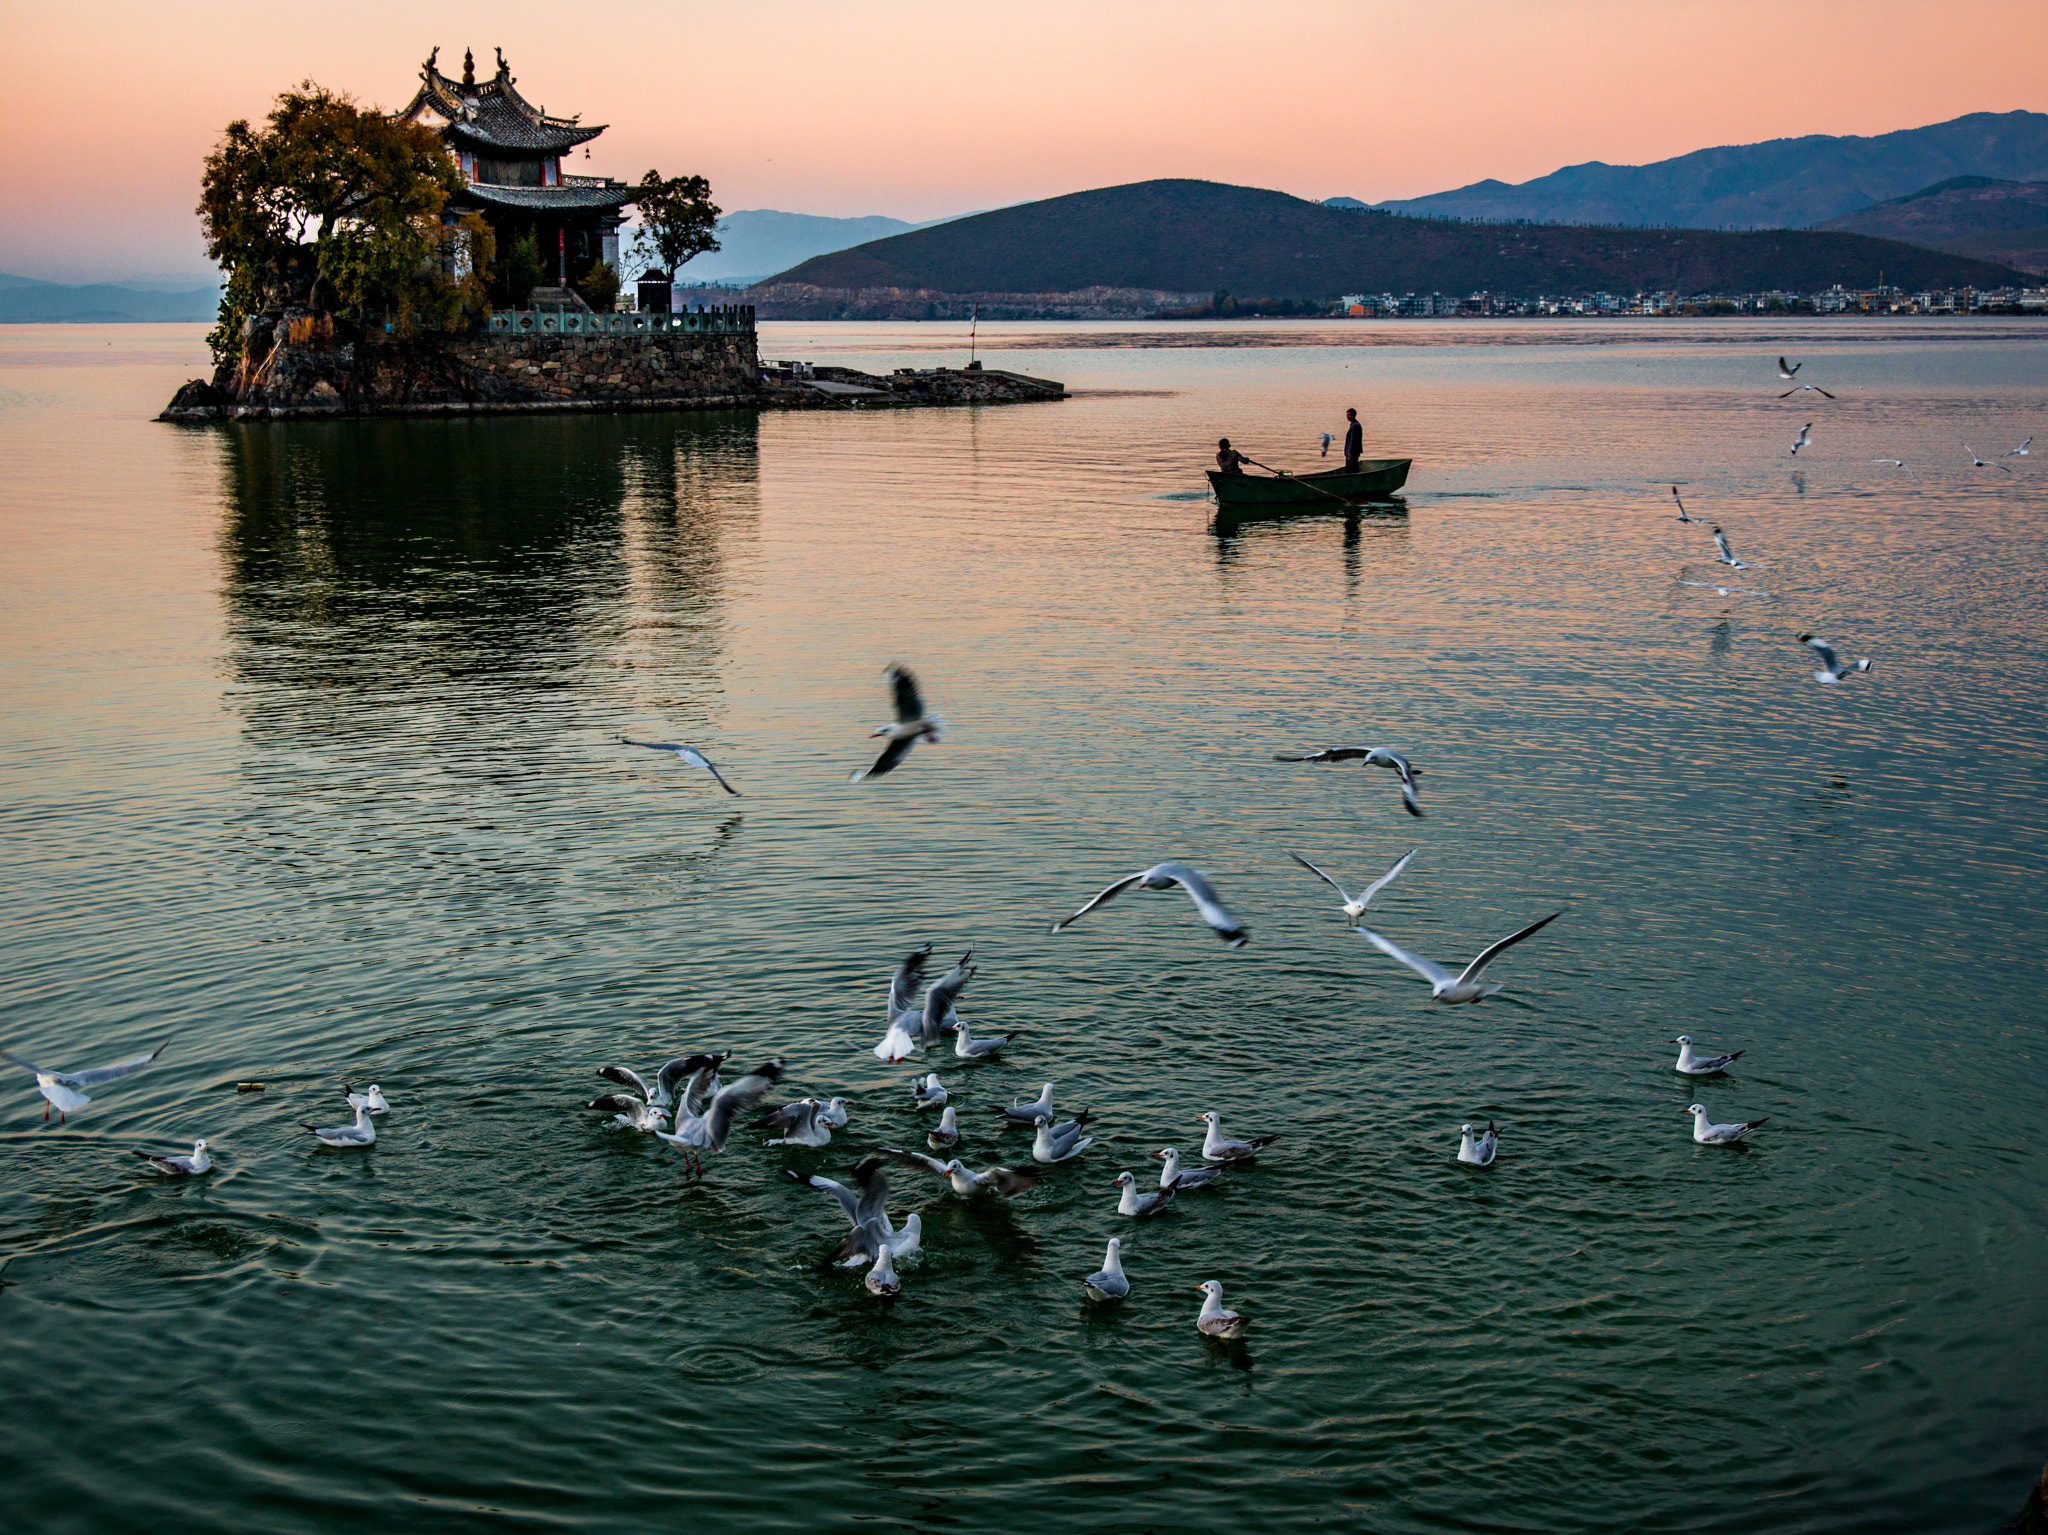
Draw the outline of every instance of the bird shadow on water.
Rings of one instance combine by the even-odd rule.
[[[1247,1343],[1241,1339],[1219,1339],[1204,1337],[1203,1342],[1208,1357],[1206,1363],[1212,1367],[1222,1364],[1245,1375],[1244,1386],[1248,1393],[1252,1385],[1251,1373],[1255,1367],[1255,1359]]]
[[[1853,829],[1854,795],[1848,780],[1831,776],[1823,786],[1807,791],[1792,802],[1792,824],[1789,829],[1790,840],[1796,847],[1812,839],[1833,840]]]

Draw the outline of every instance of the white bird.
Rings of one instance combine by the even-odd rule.
[[[1117,1213],[1134,1218],[1148,1218],[1161,1212],[1175,1195],[1175,1187],[1168,1186],[1152,1193],[1139,1193],[1134,1175],[1127,1170],[1116,1175],[1115,1184],[1121,1190]]]
[[[1050,1114],[1042,1116],[1037,1120],[1032,1153],[1035,1162],[1053,1164],[1074,1158],[1094,1143],[1092,1138],[1081,1133],[1093,1115],[1085,1111],[1073,1120],[1054,1126]]]
[[[1681,580],[1676,583],[1685,586],[1715,590],[1720,596],[1749,595],[1764,597],[1771,597],[1771,593],[1762,590],[1733,588],[1722,586],[1715,583]]]
[[[1795,393],[1806,391],[1812,391],[1820,394],[1825,398],[1832,400],[1836,397],[1816,384],[1808,383],[1798,385],[1780,395],[1781,399],[1786,398]]]
[[[784,1132],[781,1138],[768,1140],[763,1144],[814,1147],[822,1147],[830,1143],[836,1114],[843,1115],[847,1102],[843,1097],[828,1101],[806,1097],[765,1115],[753,1122],[750,1128],[780,1129]]]
[[[1202,1155],[1205,1160],[1212,1162],[1229,1162],[1249,1160],[1280,1137],[1278,1133],[1241,1140],[1226,1138],[1221,1130],[1220,1115],[1214,1111],[1206,1111],[1197,1117],[1206,1127]]]
[[[756,1105],[784,1071],[783,1058],[773,1058],[734,1083],[719,1090],[700,1115],[691,1111],[688,1094],[676,1110],[673,1132],[653,1131],[660,1139],[683,1152],[699,1174],[702,1170],[701,1153],[706,1150],[716,1152],[724,1150],[736,1115]]]
[[[1810,633],[1798,635],[1800,642],[1816,652],[1822,659],[1822,668],[1814,673],[1816,681],[1830,684],[1839,682],[1852,672],[1868,672],[1874,664],[1870,658],[1860,658],[1852,664],[1843,663],[1829,643]]]
[[[185,1176],[205,1174],[212,1166],[207,1140],[196,1140],[191,1154],[163,1156],[140,1150],[132,1150],[130,1154],[145,1161],[158,1171],[169,1176]]]
[[[1810,445],[1810,430],[1813,423],[1809,422],[1802,427],[1798,436],[1791,448],[1791,452],[1794,456],[1804,447]]]
[[[942,740],[942,720],[926,710],[913,674],[901,665],[892,665],[885,671],[893,692],[896,720],[871,732],[871,737],[887,737],[888,743],[873,765],[850,776],[853,783],[893,771],[919,739],[935,744]]]
[[[677,1093],[685,1081],[707,1066],[715,1073],[731,1052],[722,1052],[714,1055],[696,1054],[671,1058],[660,1067],[652,1086],[635,1071],[628,1067],[608,1065],[597,1068],[598,1076],[629,1088],[651,1106],[666,1109],[674,1105]]]
[[[1966,444],[1966,451],[1969,455],[1974,467],[1994,467],[2010,475],[2012,471],[2000,462],[1984,460],[1976,455],[1973,448]]]
[[[1300,865],[1316,875],[1337,892],[1343,903],[1342,910],[1349,926],[1356,927],[1370,903],[1371,899],[1402,872],[1418,850],[1412,849],[1354,899],[1328,872],[1289,850],[1289,856]]]
[[[1035,1124],[1041,1116],[1049,1115],[1052,1111],[1054,1083],[1044,1083],[1038,1098],[1022,1104],[1014,1102],[1008,1107],[998,1104],[988,1104],[989,1108],[1009,1121],[1018,1124]]]
[[[1685,509],[1677,486],[1673,485],[1671,489],[1677,508],[1677,520],[1684,523],[1689,523],[1695,520],[1690,518]]]
[[[1053,923],[1051,932],[1057,934],[1091,911],[1130,888],[1167,889],[1179,884],[1192,900],[1204,920],[1230,948],[1243,947],[1248,941],[1248,930],[1221,903],[1215,891],[1203,873],[1183,863],[1167,862],[1124,878],[1112,884],[1071,915]]]
[[[604,1095],[587,1103],[585,1109],[611,1114],[616,1125],[640,1131],[658,1131],[667,1120],[667,1111],[648,1104],[634,1095],[621,1093]],[[361,1111],[368,1113],[367,1106]]]
[[[1225,1167],[1185,1169],[1181,1166],[1179,1150],[1168,1146],[1153,1154],[1163,1162],[1160,1178],[1160,1188],[1196,1189],[1213,1185],[1225,1176]]]
[[[887,1245],[882,1245],[876,1255],[871,1269],[864,1279],[864,1286],[870,1293],[884,1297],[893,1297],[900,1292],[901,1285],[893,1265],[893,1253]]]
[[[51,1068],[43,1068],[1,1049],[0,1056],[33,1073],[42,1096],[46,1099],[45,1123],[52,1105],[60,1111],[60,1124],[65,1122],[69,1112],[78,1111],[93,1100],[82,1090],[128,1075],[155,1061],[169,1043],[168,1039],[149,1054],[113,1064],[73,1073]]]
[[[1905,461],[1894,458],[1880,458],[1871,460],[1871,464],[1885,464],[1904,469],[1917,483],[1919,478]]]
[[[686,764],[706,770],[728,794],[738,796],[739,792],[727,782],[717,768],[699,749],[684,743],[669,743],[645,741],[619,736],[620,743],[654,750],[670,752]]]
[[[1325,430],[1321,435],[1321,456],[1327,456],[1330,447],[1336,435]]]
[[[872,1051],[878,1059],[894,1064],[937,1043],[937,1035],[958,1018],[953,1003],[975,971],[966,966],[974,951],[970,950],[953,969],[929,987],[920,1005],[918,991],[932,948],[929,942],[905,957],[892,977],[888,1002],[888,1027],[883,1040]]]
[[[928,1146],[934,1150],[947,1150],[957,1145],[960,1138],[955,1109],[949,1105],[944,1109],[939,1125],[926,1136]]]
[[[2032,438],[2030,437],[2019,446],[2006,452],[2002,457],[2019,456],[2030,456],[2030,446]]]
[[[1507,948],[1531,936],[1561,915],[1561,910],[1526,927],[1486,948],[1457,976],[1428,960],[1408,952],[1373,930],[1360,927],[1358,931],[1384,953],[1406,965],[1431,983],[1433,1000],[1449,1003],[1476,1002],[1505,988],[1501,984],[1481,985],[1479,978],[1490,963]]]
[[[828,1261],[848,1268],[871,1263],[884,1247],[895,1257],[906,1257],[921,1246],[921,1217],[913,1213],[899,1231],[888,1218],[885,1207],[890,1187],[880,1159],[872,1156],[864,1158],[852,1168],[857,1189],[851,1189],[833,1180],[786,1170],[791,1179],[837,1200],[853,1228],[834,1250]]]
[[[978,971],[967,964],[974,952],[971,948],[955,966],[926,990],[920,1017],[919,1044],[921,1049],[931,1049],[937,1045],[941,1033],[958,1024],[957,999],[967,983]]]
[[[1715,525],[1711,530],[1718,553],[1716,562],[1726,564],[1735,569],[1748,568],[1747,564],[1734,556],[1726,538],[1719,526]]]
[[[1695,1055],[1692,1039],[1686,1035],[1680,1035],[1671,1042],[1682,1047],[1674,1070],[1680,1073],[1695,1075],[1709,1075],[1723,1072],[1746,1052],[1738,1051],[1728,1054],[1709,1056]]]
[[[376,1133],[368,1104],[357,1107],[354,1125],[324,1128],[302,1123],[303,1128],[315,1135],[324,1145],[344,1149],[365,1148],[375,1143]]]
[[[1371,766],[1382,766],[1396,771],[1400,778],[1404,810],[1418,818],[1423,818],[1416,792],[1420,770],[1414,768],[1405,757],[1387,748],[1340,747],[1317,749],[1309,752],[1275,754],[1274,760],[1290,762],[1330,763],[1357,760]]]
[[[1778,360],[1778,375],[1785,380],[1791,380],[1804,363],[1788,365],[1786,358],[1782,355]]]
[[[1473,1126],[1468,1123],[1461,1126],[1461,1142],[1457,1157],[1458,1162],[1484,1167],[1492,1165],[1497,1155],[1498,1135],[1493,1124],[1490,1120],[1485,1133],[1476,1139]]]
[[[1084,1291],[1088,1299],[1102,1303],[1121,1301],[1128,1295],[1130,1287],[1121,1264],[1119,1238],[1112,1237],[1108,1242],[1103,1268],[1083,1281]]]
[[[381,1114],[389,1111],[390,1106],[377,1084],[372,1084],[361,1094],[350,1089],[346,1091],[346,1099],[352,1109],[367,1106],[371,1114]]]
[[[912,1079],[914,1106],[920,1110],[944,1107],[949,1097],[948,1090],[942,1085],[938,1073],[932,1072],[926,1075],[921,1085],[916,1077]]]
[[[1013,1168],[994,1166],[977,1173],[968,1169],[957,1158],[943,1162],[916,1152],[887,1147],[876,1147],[876,1152],[908,1166],[926,1171],[947,1180],[956,1193],[963,1195],[991,1192],[1007,1197],[1023,1192],[1036,1184],[1039,1175],[1035,1167]]]
[[[962,1059],[975,1060],[991,1058],[1022,1034],[1023,1030],[1013,1030],[1010,1034],[977,1038],[973,1037],[965,1020],[957,1019],[946,1027],[953,1033],[955,1054]]]
[[[1222,1287],[1219,1281],[1210,1280],[1203,1283],[1198,1289],[1206,1296],[1197,1320],[1198,1330],[1205,1336],[1222,1340],[1233,1340],[1241,1337],[1249,1325],[1247,1319],[1235,1311],[1227,1309],[1222,1305]]]
[[[1764,1119],[1745,1123],[1717,1125],[1709,1121],[1708,1112],[1702,1105],[1694,1104],[1684,1110],[1694,1118],[1693,1138],[1701,1145],[1724,1145],[1736,1143],[1768,1120]]]

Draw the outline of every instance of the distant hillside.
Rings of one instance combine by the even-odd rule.
[[[1378,204],[1382,210],[1454,218],[1706,228],[1806,228],[1960,175],[2024,181],[2048,178],[2048,114],[2017,110],[2007,113],[1975,113],[1945,123],[1869,137],[1816,135],[1700,151],[1643,166],[1616,166],[1589,161],[1516,186],[1491,179],[1439,194]]]
[[[774,279],[778,291],[800,285],[843,292],[886,289],[956,294],[1059,294],[1094,288],[1210,293],[1221,288],[1241,297],[1321,299],[1352,291],[1537,294],[1606,291],[1748,292],[1873,286],[1880,276],[1902,287],[2002,286],[2019,280],[2009,269],[1920,247],[1835,232],[1642,230],[1481,225],[1333,209],[1283,193],[1190,180],[1161,180],[1084,192],[986,213],[812,259]]]
[[[109,284],[71,286],[0,274],[0,323],[211,322],[217,318],[218,288],[209,286],[178,293]]]
[[[1957,255],[2005,264],[2035,276],[2048,276],[2048,222],[2025,230],[1990,231],[1961,236],[1940,243],[1939,248]]]
[[[820,254],[835,252],[901,232],[929,227],[944,220],[915,223],[880,215],[842,218],[759,209],[738,211],[721,218],[716,227],[721,249],[695,258],[681,269],[677,280],[686,284],[749,284]]]
[[[1977,176],[1950,178],[1913,193],[1828,221],[1818,227],[1934,245],[1963,236],[1995,231],[2016,231],[2048,223],[2048,181],[2009,181]]]

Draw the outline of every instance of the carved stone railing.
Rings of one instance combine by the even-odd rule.
[[[486,328],[491,333],[554,335],[665,335],[683,333],[722,335],[752,335],[755,329],[755,313],[752,305],[712,306],[679,313],[598,313],[544,310],[491,311]]]

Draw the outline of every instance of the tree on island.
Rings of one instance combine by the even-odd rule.
[[[651,168],[637,185],[633,199],[641,221],[635,237],[635,257],[661,269],[673,281],[676,271],[695,256],[721,249],[714,230],[722,210],[712,202],[709,181],[701,175],[664,178]]]
[[[217,364],[231,365],[241,353],[244,320],[264,307],[267,288],[300,279],[309,309],[381,315],[398,335],[459,328],[469,309],[484,305],[495,244],[488,225],[475,214],[445,225],[442,210],[462,186],[459,172],[436,135],[422,125],[398,121],[308,80],[280,95],[262,128],[236,119],[206,160],[199,208],[208,254],[229,276],[210,344]]]

